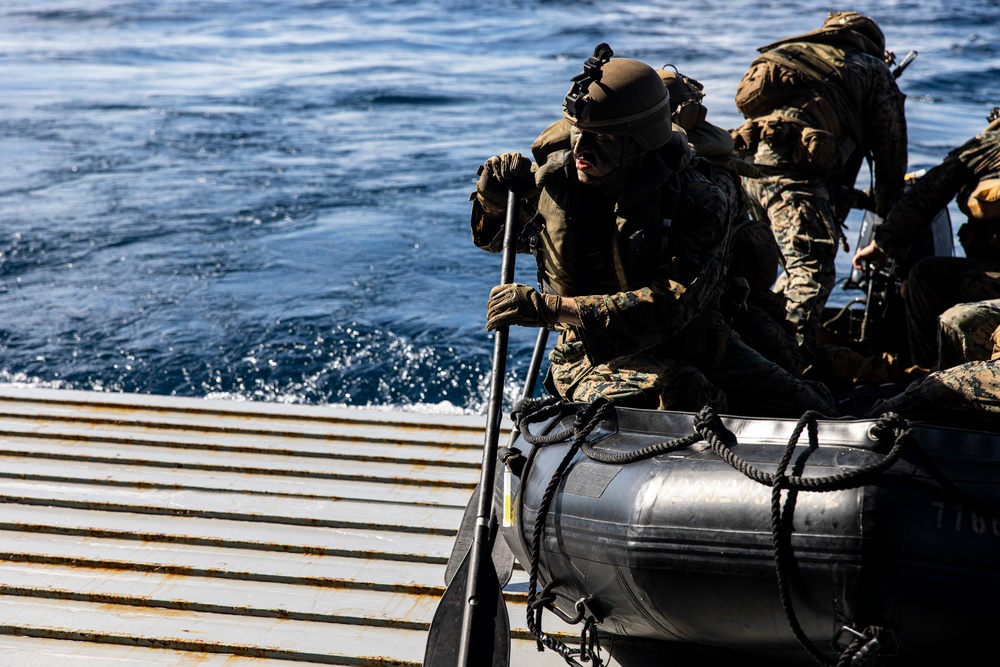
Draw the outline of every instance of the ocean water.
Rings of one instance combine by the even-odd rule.
[[[910,169],[931,168],[951,149],[982,129],[991,106],[1000,105],[1000,4],[997,0],[857,2],[847,8],[779,0],[746,2],[521,0],[469,1],[198,0],[8,0],[0,9],[0,381],[73,389],[479,413],[485,406],[493,345],[484,329],[486,296],[499,277],[499,258],[473,248],[468,230],[469,202],[477,166],[492,154],[527,149],[537,133],[558,116],[569,81],[599,42],[657,67],[670,63],[705,84],[710,120],[727,129],[740,123],[732,96],[758,45],[816,28],[831,9],[855,9],[877,18],[899,58],[913,48],[921,54],[899,81],[908,103]],[[512,397],[530,357],[535,331],[512,331],[507,386]],[[517,280],[535,282],[531,258],[519,259]],[[838,289],[831,303],[846,303],[853,295]],[[861,214],[849,221],[852,246]]]

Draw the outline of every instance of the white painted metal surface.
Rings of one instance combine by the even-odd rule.
[[[478,477],[485,421],[479,417],[47,390],[0,384],[0,665],[252,665],[264,667],[298,664],[420,665],[429,623],[443,589],[444,568],[465,505]],[[513,631],[512,666],[548,667],[565,664],[553,652],[538,653],[524,626],[524,595],[507,593]]]

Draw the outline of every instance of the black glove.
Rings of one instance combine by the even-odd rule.
[[[875,212],[876,204],[874,196],[867,190],[863,190],[853,189],[853,201],[851,205],[851,208]]]
[[[531,161],[516,152],[492,157],[478,169],[479,179],[476,186],[477,194],[479,198],[501,209],[506,209],[508,194],[511,184],[523,192],[534,186],[534,179],[531,169]]]
[[[557,295],[540,293],[531,287],[519,284],[505,284],[493,288],[489,296],[486,329],[491,331],[503,326],[514,324],[537,327],[548,326],[557,323],[561,299]]]

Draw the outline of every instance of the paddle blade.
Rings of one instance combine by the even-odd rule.
[[[506,540],[503,536],[498,533],[494,538],[493,549],[491,554],[500,588],[503,589],[510,580],[515,561],[515,556]],[[497,522],[495,517],[493,522],[495,530]]]
[[[458,569],[466,558],[472,544],[477,516],[480,486],[477,484],[465,509],[445,571],[445,582],[446,586],[451,584]]]
[[[489,559],[484,560],[479,572],[478,588],[482,604],[477,605],[474,613],[470,641],[470,653],[467,665],[459,665],[463,617],[466,603],[465,596],[470,574],[470,556],[466,553],[441,599],[429,628],[423,663],[423,667],[465,667],[469,666],[496,667],[508,667],[510,658],[510,629],[508,613],[496,572]]]
[[[477,515],[477,508],[480,488],[477,484],[465,510],[445,571],[445,584],[450,585],[464,558],[471,548]],[[499,585],[501,589],[510,581],[515,560],[515,556],[504,538],[496,532],[498,528],[495,516],[491,524],[493,545],[491,554]]]

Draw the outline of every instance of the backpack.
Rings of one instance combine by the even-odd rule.
[[[802,170],[819,175],[830,175],[849,162],[863,136],[857,105],[842,78],[846,50],[836,45],[793,42],[768,48],[754,61],[738,85],[735,100],[738,108],[748,120],[732,132],[738,154],[745,156],[754,153],[759,141],[764,141]]]

